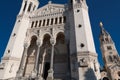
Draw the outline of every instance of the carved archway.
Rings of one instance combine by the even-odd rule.
[[[43,37],[43,41],[41,49],[41,53],[40,57],[41,58],[40,61],[41,59],[40,63],[41,65],[40,69],[41,67],[40,72],[41,72],[44,79],[46,80],[46,79],[48,75],[48,71],[50,67],[50,62],[51,48],[50,40],[51,36],[49,34],[45,34]]]
[[[67,46],[65,40],[65,36],[63,32],[59,32],[56,36],[56,37],[55,51],[53,52],[55,52],[54,59],[54,75],[55,73],[54,78],[57,79],[62,79],[62,80],[66,79],[66,75],[68,71],[68,55]]]
[[[35,60],[37,52],[37,43],[36,45],[37,37],[36,36],[32,36],[31,38],[30,45],[28,49],[28,51],[27,55],[25,68],[24,72],[24,76],[29,77],[31,73],[33,70],[35,62]]]

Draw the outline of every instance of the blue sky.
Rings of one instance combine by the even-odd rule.
[[[120,0],[87,0],[87,3],[89,7],[89,12],[91,24],[94,38],[96,48],[97,54],[98,52],[98,57],[99,61],[101,64],[101,65],[103,64],[100,50],[99,39],[100,30],[99,26],[99,22],[102,21],[104,24],[105,29],[110,33],[116,45],[116,47],[119,53],[120,51],[120,46],[119,48],[120,44]],[[22,0],[0,0],[0,58],[1,58],[3,54],[9,39],[9,37],[13,28],[15,23],[16,17],[19,11],[21,6]],[[51,1],[55,3],[59,3],[63,4],[68,2],[68,0],[53,0]],[[42,6],[46,4],[47,4],[48,0],[39,0],[40,2],[40,6]]]

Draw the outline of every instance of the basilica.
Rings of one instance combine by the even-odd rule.
[[[98,56],[95,47],[92,32],[92,28],[90,23],[88,11],[88,7],[86,1],[87,0],[69,0],[67,4],[56,4],[51,2],[53,1],[50,1],[45,5],[39,8],[39,1],[37,0],[23,0],[22,3],[21,8],[17,16],[16,21],[7,46],[3,56],[0,63],[0,80],[120,80],[120,58],[115,46],[114,42],[111,37],[109,33],[105,30],[103,25],[100,21],[100,26],[101,30],[99,39],[100,41],[100,46],[102,55],[104,62],[104,66],[101,70],[98,60]]]

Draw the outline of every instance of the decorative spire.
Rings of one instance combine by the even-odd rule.
[[[100,22],[101,34],[104,35],[108,36],[109,35],[107,31],[104,29],[103,24],[104,23]]]
[[[105,29],[103,28],[103,24],[104,23],[100,22],[100,26],[101,30]]]

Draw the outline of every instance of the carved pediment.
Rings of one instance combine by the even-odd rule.
[[[32,16],[39,16],[47,14],[58,13],[66,11],[65,10],[65,9],[64,5],[56,4],[48,4],[40,8],[34,12],[33,11]]]

